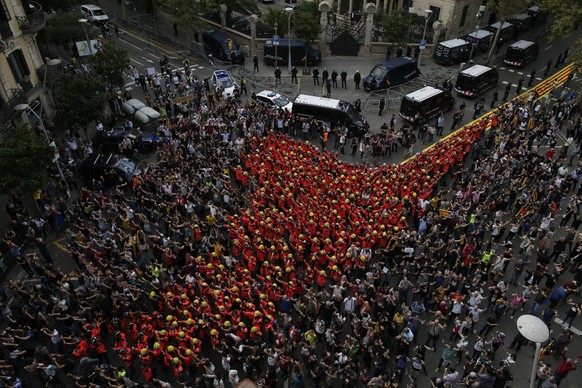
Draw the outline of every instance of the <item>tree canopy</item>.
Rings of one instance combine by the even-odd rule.
[[[82,25],[78,21],[80,17],[78,12],[74,11],[66,13],[58,13],[49,19],[45,28],[39,35],[44,37],[45,42],[68,48],[69,44],[76,41],[82,41],[86,39],[85,33]]]
[[[91,74],[90,75],[64,73],[54,81],[53,92],[56,107],[55,122],[58,128],[67,129],[76,129],[81,128],[85,130],[88,124],[93,121],[101,119],[106,105],[105,85],[101,77]]]
[[[105,43],[100,46],[96,54],[93,55],[92,60],[92,74],[97,77],[98,77],[107,85],[114,87],[121,87],[125,84],[124,71],[129,68],[130,62],[127,51],[116,47],[110,43]]]
[[[0,175],[0,194],[6,194],[12,191],[16,191],[22,193],[31,193],[46,186],[48,179],[46,169],[52,162],[54,154],[54,149],[48,145],[47,139],[43,136],[37,133],[28,125],[21,124],[14,127],[10,128],[0,124],[0,170],[3,172]]]
[[[403,44],[407,41],[410,24],[409,25],[410,18],[406,9],[401,9],[381,17],[377,25],[381,37],[387,42],[395,44]]]
[[[513,0],[496,0],[488,2],[488,6],[492,12],[494,12],[497,18],[501,23],[500,27],[495,35],[494,41],[490,49],[488,56],[491,56],[496,47],[498,43],[501,30],[503,23],[515,15],[523,12],[524,8],[524,4],[521,2]]]
[[[582,9],[579,0],[541,0],[537,3],[542,10],[552,13],[552,22],[550,28],[550,39],[553,40],[566,37],[576,29],[582,22]],[[578,66],[582,65],[582,39],[578,39],[572,48],[570,58],[579,65]]]
[[[310,43],[317,39],[321,31],[320,18],[320,13],[318,9],[318,2],[312,1],[306,1],[297,5],[294,9],[294,11],[291,17],[291,26],[292,32],[297,38],[306,42]]]

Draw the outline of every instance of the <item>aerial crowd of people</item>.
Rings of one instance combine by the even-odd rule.
[[[137,386],[236,387],[246,378],[265,386],[341,386],[402,387],[429,386],[504,387],[512,378],[516,365],[531,363],[518,354],[528,341],[518,333],[508,340],[498,325],[526,313],[537,315],[554,330],[537,374],[539,388],[557,387],[577,365],[567,346],[574,339],[570,328],[581,310],[579,288],[582,277],[582,243],[579,238],[582,168],[579,161],[582,127],[577,96],[569,92],[555,100],[531,94],[508,102],[402,164],[364,166],[345,162],[326,145],[328,139],[337,139],[333,148],[343,155],[347,140],[343,130],[279,112],[254,100],[225,99],[200,84],[193,100],[176,106],[166,93],[156,93],[151,105],[163,105],[163,143],[156,151],[156,161],[139,175],[107,176],[79,185],[77,201],[66,201],[64,196],[37,195],[35,200],[46,216],[31,216],[16,195],[7,208],[13,223],[1,242],[29,277],[26,282],[12,282],[2,287],[0,385],[8,387],[38,386],[57,387]],[[50,236],[63,235],[76,270],[61,273],[47,245]],[[384,154],[398,150],[381,142],[401,130],[391,123],[374,136],[366,135],[358,143]],[[26,239],[35,243],[33,251],[20,249]],[[561,137],[568,142],[556,149]],[[313,145],[322,140],[323,151]]]

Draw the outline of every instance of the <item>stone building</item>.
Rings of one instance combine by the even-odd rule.
[[[41,5],[33,1],[23,0],[0,0],[0,122],[8,124],[17,116],[22,113],[15,110],[16,105],[27,104],[36,111],[40,111],[40,105],[44,70],[45,66],[36,41],[36,34],[46,25],[46,16],[42,9]]]

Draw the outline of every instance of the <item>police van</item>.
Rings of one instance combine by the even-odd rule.
[[[483,92],[496,86],[499,80],[499,75],[497,69],[481,65],[475,65],[459,72],[454,89],[459,94],[470,97],[477,97],[483,93]]]
[[[337,99],[334,99],[303,94],[299,94],[295,99],[292,106],[292,113],[297,116],[311,118],[321,121],[329,122],[333,126],[340,125],[348,127],[348,136],[360,136],[364,134],[368,127],[368,125],[362,113],[357,111],[351,103]]]
[[[363,88],[368,91],[381,90],[410,81],[420,75],[420,71],[417,66],[417,62],[413,59],[409,57],[400,57],[377,64],[367,76],[363,80]]]
[[[498,43],[507,42],[513,39],[515,35],[516,31],[513,24],[508,22],[504,22],[502,26],[500,21],[490,25],[484,28],[493,33],[493,35],[497,34],[497,31],[501,25],[501,30],[499,38],[500,42]]]
[[[486,52],[490,47],[493,40],[493,35],[490,31],[484,30],[478,30],[467,35],[465,40],[475,46],[475,50],[478,52]]]
[[[504,59],[504,63],[513,66],[518,67],[522,67],[531,62],[537,58],[539,53],[539,44],[535,42],[525,40],[521,40],[509,46],[506,52]]]
[[[523,13],[525,14],[518,14],[513,16],[510,20],[511,23],[514,24],[515,28],[517,29],[518,33],[522,33],[527,31],[534,27],[534,17],[528,14]]]
[[[450,110],[454,107],[455,101],[451,94],[448,90],[441,90],[431,86],[427,86],[403,97],[399,113],[402,118],[413,123],[419,120],[425,122],[430,119],[437,116],[441,111],[445,112]]]
[[[469,43],[462,39],[451,39],[453,40],[444,41],[439,43],[436,48],[434,55],[433,55],[435,62],[445,65],[450,65],[461,62],[465,61],[469,58],[470,52],[470,43]]]

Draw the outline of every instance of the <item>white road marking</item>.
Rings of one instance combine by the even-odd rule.
[[[541,81],[542,79],[543,78],[537,77],[536,76],[536,80]]]
[[[522,72],[517,72],[517,74],[521,75],[525,74]]]
[[[564,321],[559,318],[555,318],[555,322],[557,323],[565,329],[568,329],[568,325],[563,322]],[[579,336],[582,335],[582,332],[578,329],[574,327],[571,327],[569,330],[573,333]]]
[[[507,85],[509,83],[506,81],[502,81],[503,84]]]
[[[154,62],[151,60],[142,56],[141,58],[148,62],[149,63],[153,64]]]
[[[136,63],[141,66],[145,66],[143,64],[139,62],[132,58],[130,58],[130,60]]]
[[[508,71],[513,73],[514,72],[516,71],[513,69],[509,69]]]
[[[119,38],[119,40],[139,50],[139,51],[143,51],[143,49],[142,48],[135,45],[121,38]]]
[[[153,53],[147,53],[157,59],[159,59],[159,57]]]
[[[543,50],[546,51],[553,47],[551,44],[549,47],[548,45],[548,47]]]
[[[124,85],[125,88],[130,87],[134,85],[135,85],[135,81],[131,81],[133,82],[129,82]]]
[[[504,67],[499,67],[500,70],[506,70],[506,68]]]

